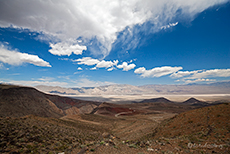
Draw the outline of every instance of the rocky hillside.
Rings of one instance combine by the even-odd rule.
[[[192,135],[197,137],[197,140],[202,139],[200,140],[205,139],[205,140],[210,139],[217,140],[221,137],[222,141],[226,141],[230,139],[230,103],[223,103],[225,104],[216,105],[208,107],[206,107],[182,113],[174,117],[174,118],[164,122],[159,128],[160,128],[155,135],[155,137],[165,136],[166,137],[171,137],[183,135]]]
[[[18,117],[32,114],[35,115],[45,117],[53,117],[58,118],[67,115],[69,115],[81,113],[89,113],[96,107],[101,103],[96,102],[84,101],[70,98],[66,97],[62,97],[58,96],[45,94],[33,88],[29,87],[24,87],[4,85],[0,85],[0,116],[6,117],[7,116]]]
[[[48,118],[33,116],[26,116],[18,118],[9,118],[11,117],[4,118],[0,118],[0,153],[16,153],[14,154],[37,153],[35,154],[44,153],[54,154],[63,152],[66,153],[71,153],[75,149],[94,141],[97,141],[98,139],[103,133],[107,129],[100,128],[95,126],[93,127],[88,125],[84,123],[79,123],[53,118]]]
[[[230,103],[226,103],[224,104],[216,105],[208,107],[201,108],[182,113],[168,120],[166,120],[159,125],[157,129],[155,129],[154,133],[149,136],[148,140],[156,140],[160,143],[172,147],[176,147],[176,151],[174,148],[174,151],[188,153],[192,152],[193,153],[230,153]]]

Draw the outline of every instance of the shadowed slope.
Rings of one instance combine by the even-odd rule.
[[[97,102],[83,101],[66,97],[62,97],[58,96],[45,94],[33,88],[27,87],[12,86],[6,85],[1,85],[0,88],[0,116],[9,116],[18,117],[27,115],[31,114],[44,117],[53,117],[57,118],[61,117],[65,115],[70,115],[82,113],[90,113],[96,106],[101,104]]]

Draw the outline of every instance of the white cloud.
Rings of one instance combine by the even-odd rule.
[[[115,68],[112,67],[117,65],[119,61],[118,60],[108,61],[103,60],[99,61],[98,59],[93,59],[90,57],[83,57],[82,59],[72,60],[78,62],[78,64],[82,64],[90,66],[91,65],[97,65],[89,70],[96,70],[98,68],[110,68],[106,70],[111,71]]]
[[[98,68],[108,68],[118,64],[118,60],[114,60],[113,62],[111,61],[107,61],[103,60],[99,62],[96,66]]]
[[[98,68],[94,67],[92,68],[89,69],[91,70],[96,70]]]
[[[189,80],[185,80],[185,83],[190,83],[203,82],[213,82],[217,80],[213,79],[208,79],[200,78],[202,79]]]
[[[107,71],[111,71],[115,69],[114,67],[110,67],[112,68],[108,68]]]
[[[203,70],[197,70],[195,71],[179,71],[174,73],[170,75],[170,77],[175,78],[179,78],[191,75],[192,74],[198,73],[199,72]]]
[[[78,67],[77,70],[84,70],[80,67]]]
[[[98,68],[105,68],[112,67],[113,66],[113,62],[111,61],[107,61],[103,60],[99,62],[96,66]]]
[[[178,26],[178,22],[174,23],[171,23],[165,26],[163,26],[159,29],[165,29],[176,26],[177,24]]]
[[[49,52],[55,55],[62,56],[62,55],[66,55],[70,56],[73,53],[77,55],[81,55],[83,50],[87,50],[87,47],[85,46],[81,46],[77,44],[62,42],[54,44],[50,43],[51,50],[50,48]]]
[[[128,71],[135,68],[137,66],[134,64],[128,64],[127,62],[123,62],[122,64],[117,66],[117,68],[123,69],[123,71]]]
[[[171,74],[180,70],[184,68],[180,67],[174,67],[168,66],[165,66],[161,67],[157,67],[150,70],[147,70],[143,67],[141,67],[135,70],[134,73],[139,74],[141,74],[142,77],[159,77]]]
[[[169,77],[176,78],[180,78],[182,79],[176,81],[182,81],[186,83],[204,82],[212,82],[217,80],[213,78],[222,77],[230,77],[230,69],[213,69],[211,70],[202,70],[186,71],[179,71],[174,73]],[[211,78],[213,79],[210,79]]]
[[[35,0],[1,0],[0,3],[1,8],[0,11],[0,27],[9,27],[13,25],[16,28],[24,28],[33,31],[39,32],[43,35],[40,39],[45,40],[44,36],[52,40],[51,42],[59,40],[62,44],[81,38],[82,42],[73,41],[73,47],[69,46],[60,47],[59,44],[51,44],[51,48],[50,52],[57,55],[68,55],[72,53],[77,54],[81,54],[86,47],[84,45],[88,46],[90,41],[94,40],[94,39],[98,41],[97,46],[99,46],[99,50],[90,49],[93,54],[101,54],[105,56],[109,54],[113,44],[117,38],[117,34],[127,28],[127,33],[124,33],[125,37],[120,37],[125,43],[135,47],[139,40],[136,34],[138,30],[134,28],[136,24],[139,26],[139,30],[145,31],[147,33],[154,33],[160,30],[162,26],[175,22],[175,18],[179,16],[188,17],[192,20],[196,14],[214,5],[230,1],[228,0],[162,0],[158,1],[154,0],[102,0],[67,0],[63,1],[59,0],[51,0],[47,1]],[[145,22],[151,23],[151,28],[146,27]]]
[[[199,79],[209,77],[230,77],[230,69],[213,69],[211,70],[205,70],[201,72],[200,72],[195,73],[191,76],[184,79]]]
[[[133,72],[137,74],[142,74],[147,70],[143,67],[139,67],[141,68],[138,68]]]
[[[40,58],[36,55],[26,54],[28,53],[22,53],[15,50],[11,50],[6,48],[5,46],[0,44],[0,61],[4,63],[6,63],[12,65],[20,65],[24,63],[29,63],[37,66],[50,67],[52,66],[47,62]]]
[[[88,66],[98,64],[100,61],[97,59],[93,59],[90,57],[83,57],[82,59],[72,60],[78,62],[78,64],[79,64],[90,65]]]

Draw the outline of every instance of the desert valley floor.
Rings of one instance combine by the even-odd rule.
[[[123,100],[123,104],[120,98],[117,104],[105,102],[92,101],[54,95],[44,93],[30,87],[25,87],[6,85],[0,85],[0,153],[9,153],[13,154],[24,153],[34,153],[61,154],[65,153],[78,154],[88,153],[103,154],[135,154],[164,153],[168,154],[177,153],[230,153],[230,103],[226,99],[218,101],[216,99],[211,101],[207,101],[203,98],[194,96],[183,101],[176,101],[172,98],[159,97],[147,98],[137,102],[131,99]],[[225,95],[224,98],[230,97]]]

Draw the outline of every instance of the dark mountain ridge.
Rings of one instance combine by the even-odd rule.
[[[185,104],[196,106],[206,106],[210,105],[210,104],[196,99],[192,97],[193,98],[190,98],[182,103]]]
[[[24,87],[4,85],[0,85],[0,116],[4,116],[3,117],[7,116],[18,117],[27,115],[32,114],[37,116],[46,117],[50,117],[59,118],[63,116],[68,115],[83,113],[89,113],[96,107],[100,104],[99,102],[83,101],[81,100],[64,97],[53,95],[46,94],[39,91],[34,88],[28,87]]]
[[[173,103],[173,102],[163,97],[160,97],[158,98],[146,99],[140,102],[141,103]]]

